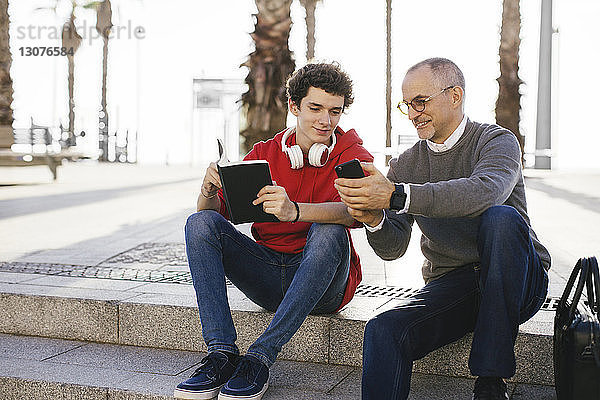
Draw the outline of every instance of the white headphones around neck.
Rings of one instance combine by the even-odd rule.
[[[329,156],[333,150],[336,143],[335,129],[331,137],[332,143],[329,147],[321,143],[315,143],[309,148],[308,158],[309,164],[316,167],[322,167],[327,163]],[[281,144],[282,151],[288,156],[290,163],[292,169],[301,169],[304,165],[303,161],[304,157],[301,147],[296,144],[289,147],[285,144],[287,139],[295,132],[295,128],[288,128],[284,133],[282,137]]]

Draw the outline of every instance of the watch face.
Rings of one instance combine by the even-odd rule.
[[[402,185],[396,184],[396,188],[394,192],[392,194],[390,201],[390,209],[393,210],[398,211],[404,209],[404,207],[406,200],[406,194],[404,193],[404,189]]]

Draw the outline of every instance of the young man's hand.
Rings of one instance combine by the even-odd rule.
[[[371,227],[375,227],[380,223],[384,216],[383,210],[358,210],[348,207],[347,209],[349,214],[356,220],[367,225]]]
[[[216,163],[212,162],[207,169],[201,188],[201,193],[204,197],[208,198],[212,198],[216,195],[219,188],[221,188],[221,183],[219,174],[217,168]]]
[[[288,197],[285,188],[277,185],[274,181],[273,185],[269,185],[264,187],[258,192],[257,197],[253,202],[254,206],[262,203],[263,210],[267,213],[275,215],[280,221],[295,221],[297,214],[296,208],[292,201]]]
[[[366,177],[357,179],[338,178],[334,181],[334,185],[340,196],[343,203],[351,209],[364,211],[369,210],[375,210],[379,212],[378,216],[382,216],[381,210],[389,208],[390,200],[391,196],[395,189],[395,185],[391,182],[371,163],[362,162],[361,165],[364,171],[370,175]],[[370,219],[373,220],[372,214]]]

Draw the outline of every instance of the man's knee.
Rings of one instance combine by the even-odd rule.
[[[511,206],[500,205],[488,208],[481,216],[481,220],[479,230],[479,234],[487,234],[491,233],[496,234],[512,234],[524,229],[526,227],[523,219],[516,209]]]
[[[341,243],[345,245],[348,243],[348,236],[346,228],[342,225],[337,224],[333,224],[313,223],[310,229],[308,234],[307,241],[315,241],[317,244],[322,245],[337,243]]]
[[[374,348],[383,347],[387,345],[386,341],[389,340],[389,336],[386,335],[388,328],[383,320],[380,315],[378,315],[369,320],[366,324],[363,337],[364,347]]]
[[[369,320],[365,326],[364,337],[364,341],[365,345],[371,348],[388,349],[394,348],[396,350],[400,350],[404,347],[402,342],[407,336],[406,328],[408,321],[403,321],[403,316],[401,311],[397,310],[390,310],[376,316]]]
[[[215,225],[226,221],[224,217],[217,212],[213,210],[202,210],[193,214],[188,217],[185,226],[185,231],[186,237],[189,236],[204,235],[211,231],[215,226]]]
[[[323,259],[335,262],[319,263],[318,268],[328,268],[337,266],[344,262],[350,255],[350,250],[348,234],[344,226],[337,224],[327,224],[313,223],[309,231],[307,238],[306,245],[304,249],[304,256],[314,259]]]

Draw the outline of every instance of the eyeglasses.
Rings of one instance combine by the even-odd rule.
[[[409,111],[409,107],[412,107],[414,111],[418,112],[422,112],[425,110],[426,104],[429,101],[441,94],[447,90],[455,87],[454,85],[446,87],[439,92],[428,97],[423,99],[417,98],[414,99],[409,102],[403,101],[398,103],[397,107],[403,114],[408,115]]]

